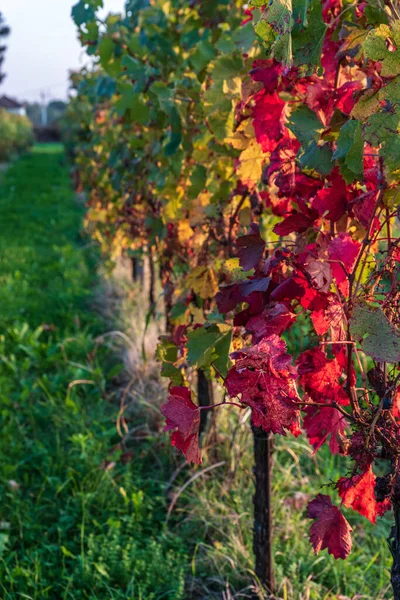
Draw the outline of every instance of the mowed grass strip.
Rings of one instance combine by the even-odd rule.
[[[43,323],[52,323],[63,328],[71,324],[76,312],[83,309],[90,290],[91,275],[88,266],[88,253],[82,252],[80,232],[83,209],[74,201],[67,168],[61,146],[53,145],[36,146],[33,153],[18,161],[1,176],[0,211],[0,321],[2,325],[17,320],[26,320],[31,326]]]
[[[165,529],[166,500],[164,487],[169,467],[168,458],[150,456],[154,443],[151,432],[130,464],[124,464],[115,425],[118,406],[109,401],[113,394],[113,379],[120,370],[109,349],[95,339],[105,329],[90,304],[92,291],[97,282],[93,247],[80,233],[84,208],[77,203],[70,185],[68,171],[61,145],[37,146],[33,153],[13,164],[0,178],[0,555],[0,599],[5,600],[28,598],[41,600],[124,599],[183,599],[184,572],[190,562],[181,538]]]

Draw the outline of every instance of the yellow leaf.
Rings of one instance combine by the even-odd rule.
[[[197,197],[195,201],[190,208],[189,220],[192,227],[204,225],[205,212],[205,208],[210,204],[210,196],[209,192],[201,192]]]
[[[178,221],[181,217],[183,203],[184,191],[181,186],[174,188],[168,188],[164,189],[164,194],[166,201],[164,207],[164,216],[165,222],[174,222]]]
[[[189,308],[191,317],[191,321],[192,325],[199,324],[203,324],[204,322],[204,314],[203,309],[200,308],[195,306],[194,304],[190,304]]]
[[[264,164],[268,162],[269,154],[263,152],[259,144],[254,139],[250,144],[241,154],[239,158],[240,164],[237,170],[237,174],[241,181],[249,187],[252,188],[256,186],[260,181]]]
[[[191,239],[194,233],[194,232],[189,223],[189,221],[185,220],[179,222],[178,227],[178,236],[179,242],[183,245]]]
[[[245,226],[249,226],[252,222],[253,218],[252,217],[252,211],[250,206],[244,206],[241,210],[239,214],[239,221],[241,225]]]
[[[213,269],[206,266],[198,266],[192,270],[190,274],[187,277],[187,285],[197,294],[204,299],[213,298],[218,291],[218,280],[215,272]]]
[[[191,241],[191,247],[195,250],[199,251],[207,239],[207,235],[204,232],[200,231],[196,231]]]
[[[242,150],[246,149],[250,145],[251,141],[255,139],[255,134],[251,119],[245,119],[239,126],[233,134],[225,139],[225,142],[230,143],[235,149]]]

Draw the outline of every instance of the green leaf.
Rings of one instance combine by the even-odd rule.
[[[71,13],[72,18],[77,26],[79,27],[85,23],[89,20],[94,18],[94,12],[92,8],[86,7],[86,3],[84,0],[80,0],[77,4],[73,6]]]
[[[71,11],[71,15],[76,25],[80,27],[84,24],[95,19],[96,13],[96,9],[103,6],[103,0],[80,0],[73,7]]]
[[[103,37],[100,42],[98,46],[98,52],[100,57],[100,61],[103,67],[108,63],[113,55],[114,51],[115,45],[110,37]]]
[[[400,74],[400,26],[399,22],[395,22],[390,26],[383,24],[369,32],[363,45],[366,56],[375,61],[380,61],[382,65],[380,74],[385,77],[393,77]]]
[[[385,167],[390,181],[398,181],[399,177],[400,161],[399,143],[400,121],[400,113],[394,112],[391,114],[381,111],[370,116],[362,128],[363,139],[376,148],[380,146],[380,154],[383,158]]]
[[[290,66],[292,63],[292,37],[291,33],[293,28],[294,22],[292,14],[292,0],[270,0],[268,7],[261,17],[273,30],[273,37],[272,44],[268,29],[258,24],[256,32],[263,39],[267,46],[272,57],[285,66]]]
[[[232,37],[235,47],[239,49],[243,53],[248,53],[252,47],[256,39],[254,29],[253,23],[249,22],[243,26],[239,27],[233,32]]]
[[[391,182],[396,182],[400,180],[400,138],[399,134],[391,136],[387,144],[386,143],[380,153],[384,159],[384,163],[386,170],[386,175],[390,183]]]
[[[205,186],[207,178],[207,171],[205,167],[201,165],[197,165],[193,170],[192,175],[191,173],[190,179],[191,185],[188,191],[189,198],[194,199],[202,192]]]
[[[188,364],[200,368],[209,366],[214,363],[221,375],[225,376],[228,369],[230,345],[231,344],[232,330],[221,332],[218,326],[214,325],[210,327],[200,327],[188,333],[188,341],[187,345],[188,351]]]
[[[146,48],[145,46],[141,44],[140,37],[138,33],[133,33],[129,39],[127,45],[132,54],[140,56],[143,56],[146,52]]]
[[[230,111],[226,114],[219,110],[209,115],[208,122],[211,129],[214,135],[217,140],[224,141],[228,137],[232,136],[234,123],[234,115],[232,111]]]
[[[307,72],[312,72],[316,67],[320,66],[322,47],[327,29],[322,17],[322,3],[318,0],[293,0],[293,11],[294,25],[292,33],[294,63],[300,67],[308,66]]]
[[[192,55],[189,60],[192,65],[197,73],[203,70],[210,62],[215,56],[215,50],[212,44],[206,40],[202,40],[197,44],[195,52]]]
[[[361,343],[361,347],[364,352],[378,362],[386,362],[394,364],[400,362],[400,336],[398,331],[388,319],[381,309],[365,304],[360,304],[354,308],[353,314],[350,320],[350,332],[353,338]]]
[[[176,153],[181,143],[182,139],[182,131],[181,120],[177,109],[173,106],[171,113],[171,132],[169,140],[164,149],[165,156],[170,156]]]
[[[182,385],[183,381],[183,376],[180,370],[174,364],[178,358],[178,350],[175,344],[166,338],[161,338],[157,347],[156,356],[158,360],[162,363],[161,373],[162,377],[168,378],[176,385]]]
[[[135,58],[125,54],[121,62],[121,66],[125,69],[127,74],[133,79],[136,79],[142,75],[144,71],[143,65],[141,61]]]
[[[215,366],[219,374],[226,378],[231,362],[229,358],[230,351],[232,339],[232,329],[226,333],[216,342],[215,347],[215,352],[218,356],[214,359],[212,364]]]
[[[170,88],[164,83],[160,81],[156,81],[150,86],[150,91],[155,94],[159,103],[160,108],[165,114],[170,115],[172,110],[174,106],[174,99],[173,101],[174,94],[174,90]]]
[[[272,26],[262,19],[256,23],[254,28],[257,35],[261,40],[267,48],[270,48],[273,43],[275,39],[274,32]]]
[[[313,111],[305,105],[301,105],[300,107],[294,110],[290,116],[287,126],[294,134],[296,136],[303,146],[307,146],[313,139],[320,139],[320,133],[325,129],[321,122]]]
[[[222,82],[226,79],[228,81],[238,76],[242,68],[242,60],[237,57],[233,57],[221,56],[215,61],[214,66],[212,73],[212,76],[215,83]]]
[[[143,124],[148,121],[150,112],[148,107],[142,94],[135,93],[131,84],[126,84],[120,87],[121,95],[116,104],[116,108],[117,114],[123,115],[127,111],[129,111],[132,120],[137,123]]]
[[[300,164],[303,169],[315,170],[322,175],[328,175],[331,171],[333,167],[332,162],[332,153],[328,144],[318,145],[316,141],[313,140],[299,159]]]
[[[353,173],[354,177],[361,177],[363,173],[363,156],[364,144],[362,136],[362,127],[360,121],[350,120],[340,129],[336,150],[333,155],[333,159],[338,159],[341,169],[345,167],[344,171],[345,179],[348,180],[349,176],[346,170],[350,170]]]

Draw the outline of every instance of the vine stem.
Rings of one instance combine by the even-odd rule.
[[[334,402],[332,403],[307,402],[300,401],[302,402],[300,402],[295,403],[299,406],[325,407],[335,409],[337,410],[347,418],[350,420],[355,420],[353,416],[347,412],[338,404]]]
[[[357,291],[360,284],[365,264],[365,259],[358,279],[354,288],[355,279],[358,268],[364,255],[365,250],[370,246],[371,242],[370,236],[375,217],[377,211],[383,195],[383,187],[381,187],[376,199],[374,208],[370,217],[365,236],[362,242],[362,246],[358,255],[351,273],[349,276],[349,287],[348,310],[350,313],[352,306],[353,298]],[[351,383],[353,362],[353,344],[348,344],[347,363],[347,374],[346,389],[354,412],[358,415],[360,411],[358,403],[357,395]],[[347,342],[353,342],[350,330],[350,325],[348,321],[347,330]]]
[[[362,246],[358,255],[352,272],[349,277],[350,281],[349,294],[349,303],[351,303],[353,296],[357,293],[360,282],[362,277],[363,267],[362,269],[354,291],[355,276],[366,249],[371,243],[370,235],[372,227],[376,214],[377,210],[382,198],[383,194],[383,188],[381,187],[376,200],[375,205],[370,218],[367,228],[365,236],[362,242]]]
[[[228,405],[235,406],[241,409],[243,409],[246,407],[243,405],[241,405],[237,403],[228,401],[224,401],[214,405],[202,406],[198,407],[200,411],[201,410],[210,410],[221,406]]]

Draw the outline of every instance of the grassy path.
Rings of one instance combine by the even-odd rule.
[[[70,325],[76,311],[82,310],[90,285],[90,276],[86,257],[79,247],[79,234],[82,212],[73,200],[66,165],[61,163],[60,148],[56,145],[35,148],[34,153],[11,167],[3,178],[0,197],[0,320],[1,325],[18,320],[27,320],[31,326],[46,322],[65,327]]]
[[[89,293],[96,283],[95,260],[79,235],[83,209],[75,202],[61,146],[38,146],[33,153],[13,165],[0,179],[0,590],[1,600],[25,598],[44,600],[121,599],[146,600],[183,598],[183,567],[187,562],[180,539],[163,531],[165,509],[161,486],[160,465],[152,472],[154,460],[139,460],[123,466],[115,428],[115,406],[107,402],[108,386],[118,368],[95,339],[101,331],[101,323],[91,309]],[[91,383],[71,385],[81,379]]]

